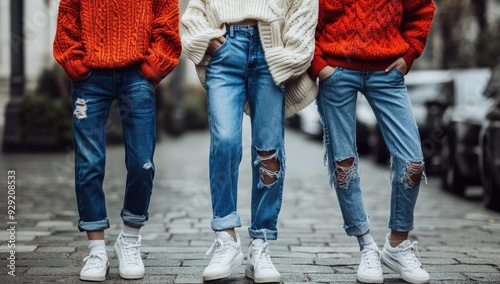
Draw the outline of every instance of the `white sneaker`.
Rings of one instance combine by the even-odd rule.
[[[358,268],[357,275],[357,281],[364,283],[383,283],[383,272],[381,267],[380,256],[379,254],[380,252],[376,244],[373,242],[369,245],[364,247],[361,253],[361,259],[360,264]]]
[[[89,281],[104,281],[109,271],[109,263],[107,254],[104,252],[98,252],[96,253],[92,253],[88,256],[83,259],[86,263],[82,269],[80,273],[80,280]]]
[[[277,270],[273,264],[270,257],[270,253],[268,248],[269,244],[268,242],[261,239],[254,239],[249,248],[248,255],[247,266],[245,271],[246,277],[253,279],[257,283],[262,283],[281,282],[281,274]]]
[[[141,279],[144,275],[144,265],[142,261],[140,252],[141,240],[141,236],[125,235],[121,232],[116,241],[114,247],[115,254],[119,261],[119,273],[122,278],[127,279]]]
[[[386,238],[386,242],[381,254],[381,259],[384,264],[395,272],[399,273],[404,280],[410,283],[419,284],[430,282],[430,275],[423,269],[419,259],[417,247],[417,241],[411,243],[407,239],[395,248],[392,248],[389,243],[389,233]]]
[[[244,260],[244,256],[241,250],[241,244],[239,236],[236,233],[237,241],[235,242],[227,232],[219,231],[221,232],[216,232],[216,238],[213,244],[206,254],[207,256],[213,250],[215,251],[210,262],[203,272],[202,275],[204,281],[216,280],[230,276],[233,270],[241,265]]]

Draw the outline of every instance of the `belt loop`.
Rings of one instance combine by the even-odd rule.
[[[256,30],[254,26],[249,26],[249,29],[250,33],[252,36],[256,34]]]
[[[233,38],[234,38],[234,26],[232,25],[229,26],[230,37]]]

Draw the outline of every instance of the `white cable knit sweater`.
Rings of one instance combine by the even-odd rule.
[[[312,59],[314,51],[314,36],[318,13],[318,0],[190,0],[188,7],[181,19],[183,30],[181,38],[184,54],[195,63],[201,83],[205,86],[205,75],[206,67],[210,61],[210,57],[206,52],[210,40],[224,35],[226,30],[225,25],[248,19],[254,19],[258,21],[259,33],[269,68],[276,85],[286,82],[285,115],[289,117],[312,102],[317,94],[317,84],[306,73]],[[248,114],[248,103],[246,109]]]

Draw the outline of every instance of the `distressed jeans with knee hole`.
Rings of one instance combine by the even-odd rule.
[[[82,231],[95,231],[109,228],[103,185],[106,153],[106,132],[119,126],[109,124],[108,119],[111,109],[112,100],[117,100],[123,129],[125,152],[125,161],[127,172],[124,201],[121,216],[124,222],[137,227],[142,227],[148,219],[148,209],[152,192],[155,169],[153,162],[153,156],[156,140],[156,101],[155,92],[149,80],[141,75],[136,65],[128,68],[109,70],[94,70],[86,79],[72,82],[73,118],[73,133],[75,145],[75,182],[76,196],[79,215],[78,228]]]
[[[249,102],[251,113],[252,144],[250,149],[252,160],[251,224],[248,229],[251,238],[266,238],[272,240],[277,239],[277,219],[281,207],[283,186],[285,158],[284,147],[284,89],[274,83],[266,62],[256,26],[227,26],[226,42],[212,54],[206,75],[207,98],[210,138],[209,171],[213,214],[212,229],[218,231],[241,226],[240,216],[237,210],[237,198],[239,167],[242,157],[242,121],[245,102]],[[279,169],[275,171],[266,170],[265,165],[271,161],[279,163]],[[265,176],[271,177],[272,183],[263,182]]]
[[[384,138],[391,154],[392,167],[391,178],[391,207],[388,227],[396,231],[405,232],[412,231],[414,224],[414,210],[419,190],[421,177],[424,165],[419,134],[402,73],[394,67],[390,72],[378,71],[361,71],[338,67],[331,75],[319,83],[320,91],[317,101],[319,113],[324,126],[324,139],[331,183],[335,187],[344,221],[344,228],[349,236],[360,236],[370,229],[370,219],[365,209],[362,196],[358,171],[358,156],[356,146],[356,105],[358,92],[362,93],[369,103],[376,117]],[[347,165],[338,165],[342,160],[352,162]]]

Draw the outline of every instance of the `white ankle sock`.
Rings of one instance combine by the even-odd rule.
[[[105,242],[104,240],[91,240],[90,239],[89,244],[90,253],[95,253],[99,252],[106,253]]]
[[[140,228],[135,228],[129,227],[125,225],[124,226],[122,232],[126,235],[131,236],[135,236],[139,235]]]
[[[357,238],[360,248],[361,251],[367,246],[373,243],[374,243],[374,241],[370,234],[366,234],[358,237]]]

